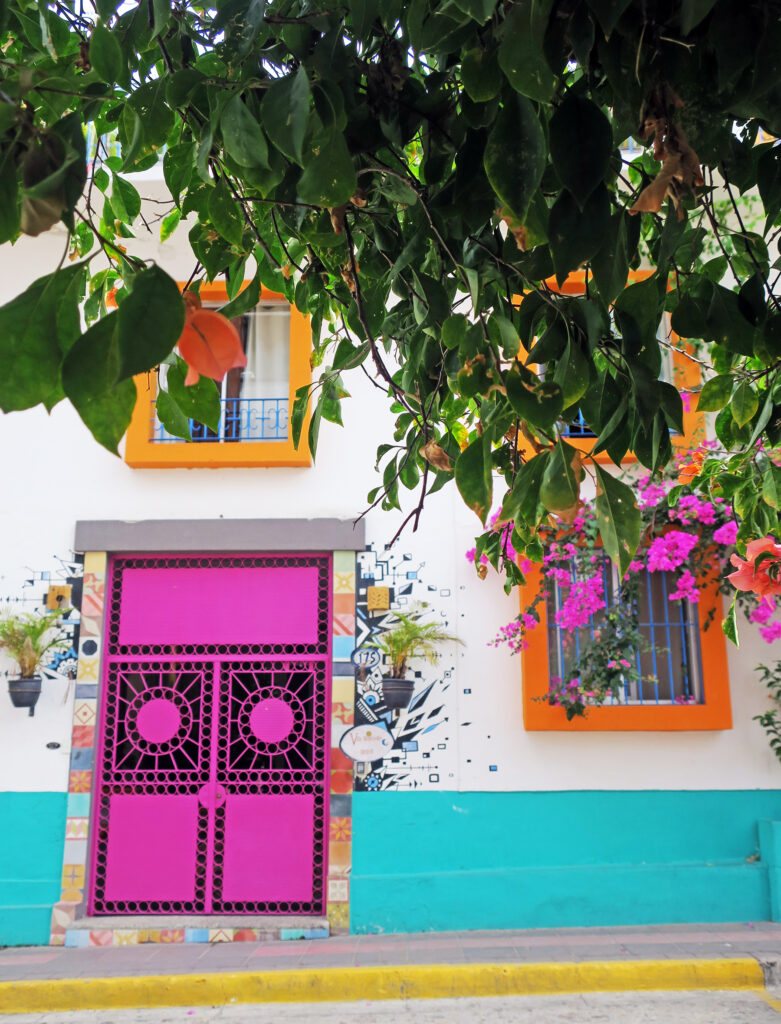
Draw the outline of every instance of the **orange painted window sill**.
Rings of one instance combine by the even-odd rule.
[[[151,440],[150,431],[156,396],[156,375],[152,372],[135,377],[138,397],[131,422],[126,435],[124,460],[132,468],[306,467],[311,466],[311,456],[306,442],[308,415],[302,429],[300,446],[297,451],[290,436],[285,441],[187,442],[159,443]],[[288,407],[292,410],[296,389],[311,383],[311,333],[308,318],[291,305],[290,310],[290,357]],[[203,284],[200,293],[203,303],[224,303],[228,301],[227,291],[222,283]],[[261,301],[287,301],[284,296],[262,289]]]

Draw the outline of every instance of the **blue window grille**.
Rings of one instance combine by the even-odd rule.
[[[288,437],[288,397],[282,398],[221,398],[221,418],[216,432],[193,420],[189,422],[193,442],[226,443],[237,442],[286,441]],[[169,434],[158,419],[155,408],[151,422],[151,440],[156,443],[187,443],[185,439]]]
[[[698,609],[690,602],[668,600],[675,587],[675,573],[642,571],[638,574],[638,587],[635,610],[643,643],[633,656],[638,679],[624,679],[617,697],[609,695],[604,706],[699,704],[704,702]],[[550,678],[566,679],[579,660],[583,644],[592,639],[604,622],[604,612],[592,616],[587,625],[575,630],[566,630],[556,626],[555,615],[563,603],[565,591],[559,584],[549,580],[546,595]],[[622,601],[617,571],[609,559],[603,557],[601,564],[604,600],[608,608]],[[579,578],[573,564],[570,570],[573,583]]]
[[[579,408],[576,417],[561,432],[561,436],[566,437],[577,438],[581,437],[586,438],[592,438],[597,437],[595,433],[586,423],[582,412]]]

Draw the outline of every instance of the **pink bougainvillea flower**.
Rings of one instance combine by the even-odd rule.
[[[738,525],[736,521],[732,520],[727,520],[723,525],[714,531],[713,538],[718,543],[730,546],[734,544],[736,540],[738,529]]]
[[[747,546],[747,558],[743,559],[735,553],[731,557],[731,563],[736,567],[737,571],[727,576],[737,590],[754,592],[761,597],[781,594],[781,544],[777,543],[773,537],[769,536],[750,542]],[[764,554],[770,555],[756,565],[757,559]]]
[[[179,352],[188,365],[188,372],[184,384],[189,386],[197,383],[202,375],[220,382],[230,368],[246,366],[246,358],[238,332],[232,322],[217,311],[202,309],[198,295],[188,292],[184,296],[186,311],[185,325],[178,343]]]
[[[696,545],[698,538],[697,534],[676,530],[671,530],[663,535],[654,539],[648,549],[647,565],[648,571],[671,571],[677,569],[688,557],[692,549]]]

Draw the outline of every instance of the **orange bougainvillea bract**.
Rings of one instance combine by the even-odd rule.
[[[734,553],[730,560],[738,570],[727,577],[737,590],[753,592],[762,598],[774,595],[781,595],[781,546],[770,536],[749,542],[746,551],[748,557],[744,560]],[[762,554],[766,557],[756,564]]]
[[[246,366],[246,358],[238,332],[232,322],[217,311],[202,308],[199,297],[188,291],[184,296],[186,315],[185,325],[178,343],[179,352],[188,365],[188,371],[184,384],[189,386],[196,383],[202,375],[220,382],[230,368]]]

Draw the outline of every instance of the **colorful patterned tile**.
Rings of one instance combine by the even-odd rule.
[[[253,929],[234,929],[233,942],[258,941],[258,929]]]
[[[349,901],[349,880],[345,878],[329,878],[327,884],[327,903],[345,903]]]
[[[52,932],[50,935],[49,944],[51,946],[65,946],[65,933],[56,933]]]
[[[332,600],[333,602],[333,610],[336,615],[348,614],[355,615],[355,596],[351,593],[334,593]]]
[[[96,721],[96,700],[92,699],[81,699],[74,702],[73,721],[73,725],[91,726],[95,727]]]
[[[209,943],[228,942],[233,941],[233,937],[234,929],[209,929]]]
[[[87,793],[91,792],[92,784],[92,772],[87,770],[76,770],[69,773],[69,784],[68,791],[74,793]]]
[[[88,842],[84,839],[66,839],[64,846],[63,864],[65,867],[82,866],[86,864]]]
[[[92,946],[105,947],[113,945],[113,930],[91,930],[89,933],[89,945]]]
[[[349,930],[349,903],[345,902],[327,903],[327,916],[330,926],[331,934],[338,934]]]
[[[355,572],[355,553],[352,551],[333,551],[333,569],[335,573]]]
[[[185,940],[185,929],[161,929],[159,941],[166,943],[183,943]]]
[[[332,679],[332,701],[352,708],[354,704],[355,680],[352,676],[339,676]]]
[[[334,594],[355,594],[355,571],[340,572],[334,571]]]
[[[191,942],[198,943],[209,943],[209,928],[185,928],[185,941],[189,943]]]
[[[354,636],[337,636],[333,636],[332,647],[332,659],[336,661],[349,660],[355,645],[355,641]]]
[[[99,658],[92,658],[88,659],[80,656],[78,661],[77,678],[77,683],[93,682],[97,682],[100,663]]]
[[[66,819],[66,824],[65,839],[86,839],[88,836],[88,831],[89,819],[86,817],[70,817]]]
[[[72,771],[83,771],[92,768],[94,759],[94,750],[92,746],[80,748],[76,747],[71,750],[70,765]]]
[[[355,625],[356,621],[354,613],[343,613],[341,614],[334,614],[333,619],[333,632],[335,636],[349,636],[354,639],[355,633]]]
[[[351,840],[352,834],[352,820],[348,817],[334,817],[330,819],[329,834],[331,841],[347,841]]]
[[[72,748],[93,748],[95,744],[95,725],[86,726],[80,725],[74,725],[72,733]]]
[[[330,792],[336,794],[346,794],[352,792],[353,784],[353,772],[342,769],[331,770],[331,779]]]
[[[331,749],[331,766],[332,770],[342,769],[352,771],[353,761],[349,758],[339,749],[339,748],[335,747]]]
[[[345,876],[351,871],[351,842],[338,841],[340,842],[329,842],[329,875]]]
[[[69,792],[67,798],[66,811],[67,817],[78,818],[85,818],[89,816],[90,802],[90,793],[79,793]]]
[[[90,934],[88,931],[79,929],[68,929],[65,933],[64,946],[71,948],[83,948],[89,946]]]
[[[62,873],[62,889],[70,889],[83,890],[85,878],[85,864],[70,863],[64,865]]]
[[[131,929],[116,929],[113,931],[112,946],[119,946],[137,945],[139,941],[139,931]]]
[[[84,556],[84,579],[88,581],[91,577],[95,577],[98,581],[105,579],[107,563],[107,556],[106,552],[86,552]]]
[[[62,933],[63,934],[72,923],[75,917],[77,903],[59,902],[54,905],[52,913],[52,932]]]

